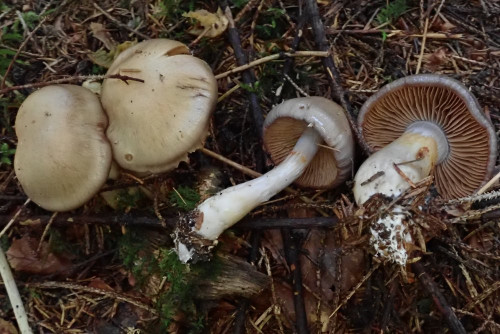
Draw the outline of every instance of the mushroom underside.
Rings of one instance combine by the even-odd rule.
[[[465,196],[477,189],[489,176],[491,172],[491,158],[496,155],[496,146],[490,149],[491,139],[491,134],[488,128],[469,111],[466,102],[451,89],[440,86],[406,86],[392,91],[377,99],[363,117],[360,124],[364,138],[370,149],[377,151],[400,137],[412,123],[423,121],[431,122],[439,126],[446,135],[449,146],[449,155],[443,162],[435,167],[433,172],[437,189],[444,198],[451,198]]]

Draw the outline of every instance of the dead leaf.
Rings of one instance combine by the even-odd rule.
[[[101,23],[91,22],[90,27],[91,31],[94,37],[101,41],[108,50],[111,50],[115,48],[116,42],[114,41],[104,25],[100,24]]]
[[[18,332],[16,328],[12,323],[0,318],[0,334],[18,334]]]
[[[119,44],[115,46],[109,51],[103,50],[105,49],[100,49],[94,52],[89,54],[88,56],[92,62],[96,64],[105,68],[109,68],[116,57],[122,52],[128,48],[136,44],[138,41],[126,41],[126,42]]]
[[[90,287],[108,291],[113,291],[115,290],[100,278],[98,277],[94,278],[93,278],[88,285]]]
[[[206,37],[213,38],[218,36],[222,34],[226,29],[228,25],[228,20],[225,16],[220,8],[219,8],[216,13],[212,13],[207,11],[203,9],[189,12],[183,14],[183,16],[197,20],[198,24],[189,29],[188,33],[198,36],[202,34]]]
[[[424,55],[423,58],[427,68],[434,70],[438,69],[449,61],[449,57],[448,57],[446,48],[440,48],[433,52],[434,53]]]
[[[15,239],[7,252],[7,258],[11,266],[14,270],[43,275],[63,272],[69,269],[71,262],[67,259],[61,256],[56,255],[50,251],[49,243],[43,241],[40,253],[37,253],[38,242],[35,238],[31,238],[27,236],[24,236],[20,239]]]

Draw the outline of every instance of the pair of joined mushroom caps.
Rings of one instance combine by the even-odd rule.
[[[15,160],[15,171],[27,195],[36,203],[48,210],[65,211],[79,207],[97,193],[107,178],[113,158],[122,168],[141,173],[159,173],[175,168],[179,162],[187,159],[187,153],[201,147],[208,130],[208,120],[216,102],[217,91],[215,79],[207,63],[190,55],[185,44],[169,40],[151,40],[142,42],[120,54],[109,69],[108,74],[120,74],[142,79],[144,83],[111,79],[104,80],[102,92],[102,109],[97,97],[84,88],[68,85],[49,86],[41,89],[28,97],[19,110],[16,122],[18,145]],[[393,167],[394,162],[412,182],[417,182],[434,171],[438,191],[446,198],[467,195],[480,186],[492,171],[496,155],[496,137],[490,122],[482,113],[474,97],[457,81],[438,75],[417,75],[394,81],[383,88],[365,103],[359,115],[359,124],[368,148],[377,152],[367,159],[356,174],[354,192],[357,203],[362,204],[376,192],[395,197],[410,186]],[[275,107],[266,118],[264,136],[265,145],[277,167],[261,177],[225,190],[203,202],[181,222],[175,232],[178,254],[186,262],[197,252],[209,249],[222,231],[234,224],[260,203],[268,199],[295,181],[299,185],[314,188],[330,188],[343,182],[351,175],[354,143],[343,109],[332,101],[319,97],[291,99]]]

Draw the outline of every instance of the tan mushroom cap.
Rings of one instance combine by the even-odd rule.
[[[26,194],[37,204],[46,210],[57,211],[68,211],[81,206],[95,195],[106,181],[110,168],[112,157],[111,147],[104,134],[107,124],[106,116],[97,97],[86,88],[72,85],[56,85],[44,87],[27,97],[19,109],[15,124],[18,143],[14,161],[14,170]]]
[[[497,138],[492,124],[482,111],[476,99],[460,82],[442,75],[428,74],[421,74],[399,79],[385,86],[378,92],[368,99],[360,111],[358,118],[358,124],[368,147],[371,151],[376,151],[393,141],[403,134],[410,124],[419,121],[429,121],[439,126],[447,137],[450,152],[443,162],[434,168],[435,184],[440,194],[445,198],[452,198],[465,196],[471,194],[489,178],[494,168],[497,152]]]
[[[288,100],[273,108],[266,118],[264,125],[264,133],[263,137],[264,145],[275,165],[281,163],[289,154],[306,127],[310,124],[321,135],[324,141],[310,164],[305,171],[294,183],[299,186],[320,189],[331,188],[340,184],[352,175],[354,147],[353,137],[343,108],[331,100],[321,97],[302,97]]]
[[[217,83],[209,66],[202,60],[190,55],[187,47],[182,43],[165,39],[157,39],[142,42],[126,50],[118,56],[108,71],[108,74],[121,74],[143,79],[144,83],[133,81],[126,82],[115,79],[105,79],[102,89],[102,104],[109,118],[109,126],[106,133],[112,145],[114,159],[124,169],[142,173],[159,173],[173,169],[182,161],[188,161],[187,153],[202,147],[208,132],[209,118],[216,105],[217,95]]]

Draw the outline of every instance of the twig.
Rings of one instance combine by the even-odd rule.
[[[3,75],[3,78],[0,87],[2,90],[5,86],[6,80],[12,68],[20,53],[31,39],[34,34],[43,24],[46,20],[47,20],[48,16],[45,16],[39,23],[29,34],[26,38],[21,44],[10,62],[8,67],[6,71]]]
[[[29,334],[33,333],[29,325],[27,315],[17,287],[10,268],[3,250],[0,246],[0,275],[9,298],[14,314],[20,330],[21,334]]]
[[[27,283],[26,286],[31,288],[48,289],[60,289],[58,288],[68,289],[101,295],[131,304],[149,312],[151,314],[158,316],[158,311],[151,307],[131,297],[124,296],[114,291],[110,291],[97,288],[90,287],[77,284],[61,282],[53,281],[47,281],[40,283]]]
[[[291,272],[291,278],[293,290],[293,296],[295,312],[295,318],[296,332],[299,334],[308,334],[309,332],[308,328],[307,315],[304,301],[302,283],[302,276],[300,262],[297,249],[298,243],[290,230],[282,229],[282,235],[286,259]]]
[[[114,215],[84,216],[77,216],[65,213],[60,213],[54,219],[52,225],[61,226],[80,224],[130,226],[140,226],[152,228],[163,228],[162,224],[158,218],[154,216],[144,216],[128,214]],[[338,221],[337,217],[314,217],[312,218],[289,218],[257,219],[247,219],[239,222],[233,227],[248,230],[281,229],[279,228],[294,229],[323,228],[330,228],[335,227]],[[30,215],[29,219],[37,224],[47,224],[52,215]],[[164,219],[167,227],[174,227],[179,217],[168,217]],[[9,216],[5,215],[0,215],[0,226],[6,225],[9,220]]]
[[[445,298],[430,276],[426,272],[423,266],[420,262],[412,263],[412,268],[418,276],[418,278],[424,287],[431,295],[437,307],[441,313],[444,317],[450,327],[451,331],[456,334],[466,334],[465,329],[450,306]]]
[[[316,0],[306,0],[306,8],[308,12],[315,38],[315,42],[319,50],[324,51],[329,51],[331,56],[322,58],[323,65],[328,74],[327,77],[331,87],[332,87],[332,98],[340,100],[341,105],[345,109],[347,118],[348,118],[351,128],[355,135],[359,144],[366,153],[369,152],[368,148],[363,143],[362,137],[356,124],[354,112],[344,90],[343,91],[340,75],[333,59],[333,55],[331,51],[326,38],[325,29],[320,17],[317,2]]]
[[[95,1],[94,3],[94,7],[98,10],[110,20],[117,25],[122,28],[129,31],[134,34],[146,40],[150,39],[151,38],[147,35],[135,30],[128,26],[129,25],[124,24],[115,18],[106,11],[99,6]]]
[[[236,29],[231,10],[226,1],[226,0],[221,1],[221,6],[228,20],[228,26],[227,33],[229,41],[234,51],[234,53],[238,66],[242,66],[248,63],[247,58],[243,52],[241,44],[241,40],[237,29]],[[259,142],[261,148],[262,147],[263,127],[264,118],[257,96],[254,92],[248,92],[248,98],[250,103],[250,107],[254,124],[254,130]],[[242,80],[245,85],[253,86],[255,81],[253,72],[249,69],[242,72]],[[256,154],[256,167],[257,171],[261,172],[264,170],[265,162],[265,158],[262,150],[258,150]]]
[[[44,82],[32,83],[23,85],[8,87],[0,90],[0,95],[7,93],[11,91],[24,89],[31,88],[36,88],[56,84],[68,83],[80,81],[91,80],[118,79],[123,81],[128,84],[127,80],[128,81],[135,81],[139,82],[144,83],[143,79],[136,78],[129,76],[118,74],[114,74],[110,75],[81,75],[68,77]]]
[[[380,262],[373,265],[373,266],[370,270],[360,281],[344,299],[331,314],[330,313],[329,319],[333,317],[338,311],[338,310],[346,304],[358,290],[366,281],[380,265]]]
[[[307,11],[302,10],[302,7],[299,7],[300,12],[300,16],[298,20],[298,24],[296,26],[294,38],[292,42],[290,47],[293,52],[297,52],[296,51],[299,46],[300,41],[303,34],[303,28],[306,23],[308,18]],[[285,82],[285,78],[287,78],[290,71],[294,62],[294,58],[288,56],[285,60],[283,67],[283,78],[281,79],[281,83],[280,88],[282,88]],[[276,98],[275,103],[281,102],[278,99],[281,98],[282,89],[278,89],[276,94]],[[293,85],[292,81],[288,81]]]
[[[237,163],[217,153],[205,148],[201,148],[200,151],[204,154],[216,159],[222,162],[227,164],[243,173],[246,175],[253,177],[258,177],[262,175],[262,174],[255,171],[251,169]]]
[[[48,222],[43,232],[38,245],[36,252],[39,254],[42,246],[43,245],[43,241],[51,226],[55,218],[57,217],[58,213],[59,212],[54,212]]]
[[[429,18],[430,17],[426,16],[422,41],[420,50],[420,54],[418,60],[415,72],[415,74],[419,74],[422,63],[423,58],[424,54],[427,37],[427,32],[429,24]]]
[[[250,301],[246,298],[242,298],[240,302],[236,315],[233,325],[233,333],[238,334],[243,333],[245,328],[245,319],[247,310],[250,305]],[[248,260],[253,266],[257,258],[259,252],[260,233],[258,232],[253,232],[251,239],[251,249]]]
[[[492,186],[500,179],[500,172],[499,172],[492,178],[482,187],[476,192],[476,195],[480,195],[487,191]]]
[[[221,79],[226,77],[231,74],[240,72],[267,62],[280,59],[284,59],[290,57],[328,57],[329,55],[328,51],[297,51],[295,52],[282,52],[264,57],[243,65],[237,67],[222,73],[215,76],[216,79]]]
[[[16,220],[22,211],[22,210],[32,201],[28,198],[22,206],[14,215],[5,226],[0,233],[0,239]]]

